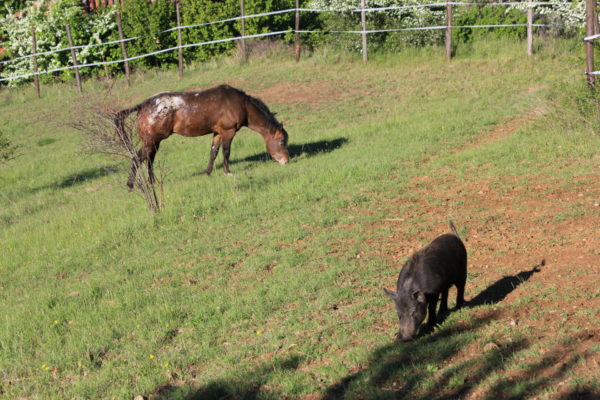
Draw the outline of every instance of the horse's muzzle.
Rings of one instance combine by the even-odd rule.
[[[272,156],[273,159],[280,164],[283,165],[287,164],[289,161],[289,157],[285,156]]]

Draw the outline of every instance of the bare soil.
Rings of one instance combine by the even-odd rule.
[[[508,176],[482,177],[478,170],[474,170],[460,179],[448,171],[435,176],[422,176],[414,178],[405,192],[411,194],[383,206],[391,216],[369,227],[375,237],[382,228],[393,232],[387,241],[375,240],[371,246],[376,254],[387,258],[399,269],[406,258],[438,235],[448,231],[447,218],[453,219],[462,235],[469,253],[466,299],[476,302],[478,294],[504,279],[516,286],[523,282],[520,288],[516,287],[498,302],[504,306],[494,318],[502,324],[529,333],[529,344],[542,343],[539,354],[524,361],[540,366],[532,370],[507,370],[504,378],[516,382],[534,378],[553,382],[555,392],[544,398],[600,398],[600,394],[581,387],[574,391],[569,382],[575,377],[590,377],[598,372],[600,365],[600,237],[600,187],[597,175],[582,176],[569,180],[551,176]],[[542,108],[536,108],[479,135],[473,142],[457,151],[466,151],[496,140],[502,140],[545,112]],[[461,350],[450,364],[469,359],[484,352],[478,343]],[[476,399],[491,398],[486,388],[480,387],[465,394],[447,393],[449,397]],[[431,229],[414,234],[405,219],[418,217],[422,225]],[[393,287],[398,276],[394,273],[382,281],[383,286]],[[390,333],[395,329],[396,321],[389,321]],[[505,398],[500,392],[497,398]]]

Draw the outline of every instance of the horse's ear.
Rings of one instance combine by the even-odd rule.
[[[397,298],[397,293],[386,288],[383,288],[384,292],[395,301]]]

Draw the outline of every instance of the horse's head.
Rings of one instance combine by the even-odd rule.
[[[273,133],[266,138],[266,146],[268,152],[274,160],[283,165],[288,163],[289,159],[287,148],[287,144],[288,136],[287,131],[283,128],[283,124],[280,124],[273,132]]]

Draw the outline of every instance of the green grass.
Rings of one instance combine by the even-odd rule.
[[[552,167],[565,177],[591,172],[600,139],[572,106],[500,141],[456,152],[482,132],[536,106],[559,107],[565,89],[579,91],[583,84],[579,52],[560,42],[550,43],[530,60],[517,45],[488,46],[447,62],[438,48],[375,57],[366,65],[354,57],[317,54],[297,64],[286,58],[253,60],[242,66],[228,60],[197,66],[178,81],[175,71],[138,73],[130,90],[118,81],[111,90],[115,102],[127,107],[160,91],[186,90],[227,82],[252,94],[278,84],[318,92],[323,86],[336,93],[311,103],[288,101],[268,103],[289,130],[293,161],[284,168],[267,159],[260,135],[243,128],[232,144],[232,177],[224,176],[218,167],[210,178],[200,174],[207,164],[210,138],[186,139],[175,135],[163,143],[156,162],[167,172],[165,210],[157,216],[148,212],[141,197],[126,192],[127,163],[82,152],[83,137],[65,124],[83,102],[105,97],[107,83],[87,81],[82,99],[70,85],[43,86],[43,99],[35,99],[31,88],[0,91],[0,116],[3,132],[18,146],[19,157],[0,166],[0,398],[62,399],[83,398],[131,398],[138,394],[169,398],[277,398],[316,394],[331,398],[392,398],[396,390],[412,398],[430,398],[440,383],[449,394],[474,384],[494,384],[492,379],[526,344],[518,337],[508,337],[500,349],[451,366],[443,366],[465,346],[488,338],[496,322],[492,319],[479,319],[464,311],[452,314],[435,333],[408,344],[392,343],[393,330],[375,329],[382,321],[396,323],[393,310],[380,286],[392,287],[399,265],[390,265],[384,257],[362,257],[387,236],[373,237],[366,227],[388,217],[386,202],[405,197],[409,179],[449,168],[458,177],[494,159],[483,175],[553,175]],[[412,235],[428,235],[428,229],[407,209],[406,221]],[[516,394],[538,390],[527,383],[509,390]],[[482,370],[473,377],[460,372],[460,367]],[[558,215],[557,220],[578,216],[578,212]],[[578,163],[568,162],[577,153]],[[501,381],[497,387],[509,391]]]

